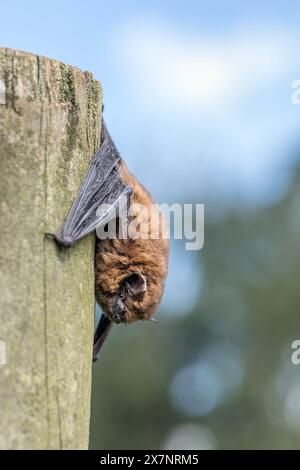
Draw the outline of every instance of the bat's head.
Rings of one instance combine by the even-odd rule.
[[[146,276],[139,271],[131,274],[121,281],[119,287],[116,292],[111,295],[107,302],[107,313],[112,321],[116,323],[130,323],[138,319],[146,319],[147,315],[147,312],[143,306],[148,289]]]
[[[159,240],[136,240],[131,242],[118,239],[114,240],[105,240],[96,244],[96,265],[95,288],[96,298],[103,311],[112,322],[128,324],[140,320],[151,320],[159,305],[162,297],[167,272],[168,260],[168,245]]]

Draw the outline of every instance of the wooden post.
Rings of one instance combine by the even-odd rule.
[[[59,249],[53,241],[45,238],[45,232],[56,230],[64,220],[85,174],[90,159],[99,145],[102,96],[100,85],[89,73],[50,59],[9,49],[0,49],[0,322],[0,449],[87,449],[89,433],[93,326],[94,322],[94,236],[89,236],[72,249]]]

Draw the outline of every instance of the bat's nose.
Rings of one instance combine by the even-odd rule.
[[[113,313],[112,317],[114,322],[116,323],[120,323],[123,321],[124,317],[124,306],[122,301],[118,301],[115,305],[113,309]]]
[[[121,323],[122,321],[122,315],[120,313],[116,313],[113,315],[113,319],[115,323]]]

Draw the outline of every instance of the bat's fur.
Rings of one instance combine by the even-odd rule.
[[[114,208],[120,210],[122,197],[128,203],[131,211],[129,237],[125,238],[115,237],[102,240],[96,237],[95,262],[95,289],[96,299],[104,312],[96,329],[94,338],[93,359],[97,359],[102,345],[113,323],[131,323],[138,319],[147,320],[154,314],[161,300],[168,266],[169,245],[168,230],[162,215],[148,192],[129,172],[111,138],[102,120],[101,144],[91,161],[87,173],[65,221],[58,232],[50,234],[60,246],[71,247],[82,238],[100,227],[104,229],[111,221]],[[143,235],[138,238],[134,236],[134,225],[139,233]],[[104,212],[97,212],[101,205]],[[117,217],[116,224],[121,221]],[[142,210],[146,207],[149,211]]]
[[[136,320],[150,319],[157,309],[162,296],[168,265],[169,241],[163,235],[167,229],[161,213],[158,231],[160,239],[134,239],[130,238],[126,239],[118,238],[102,240],[96,239],[95,268],[95,285],[96,299],[109,318],[113,320],[111,310],[117,291],[128,276],[134,273],[141,273],[147,280],[147,290],[135,296],[128,296],[125,301],[125,312],[124,323],[130,323]],[[147,191],[128,170],[123,160],[120,160],[122,181],[133,189],[129,204],[141,204],[150,208],[155,203]],[[146,229],[150,231],[150,225],[156,223],[149,210],[146,221]],[[141,215],[137,209],[135,216],[138,221]]]

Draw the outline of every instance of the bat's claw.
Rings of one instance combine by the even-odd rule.
[[[46,233],[45,234],[45,238],[50,238],[48,239],[52,238],[50,239],[55,239],[55,234],[53,233],[48,232]]]
[[[54,239],[56,243],[60,246],[66,247],[70,247],[74,244],[74,240],[70,239],[72,238],[66,237],[62,238],[60,234],[59,233],[55,233],[47,232],[46,234],[45,232],[45,237],[49,238]]]

